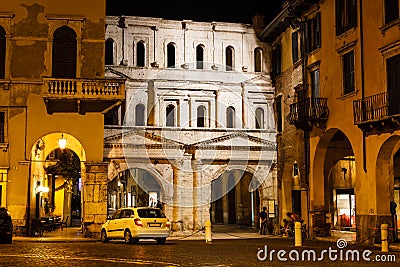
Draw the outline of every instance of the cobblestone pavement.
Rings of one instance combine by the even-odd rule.
[[[166,245],[158,245],[153,240],[143,241],[136,245],[125,244],[121,241],[114,241],[104,244],[95,238],[75,237],[80,229],[73,228],[61,233],[46,233],[42,239],[23,237],[15,238],[13,244],[0,244],[0,266],[85,266],[89,267],[114,266],[216,266],[283,266],[325,266],[350,266],[356,264],[363,266],[400,266],[400,252],[392,251],[388,253],[382,253],[379,247],[373,246],[369,247],[349,244],[343,249],[339,248],[335,242],[316,240],[304,240],[302,247],[294,247],[294,239],[271,236],[261,236],[254,232],[214,233],[212,243],[206,243],[204,237],[200,232],[194,235],[176,235],[168,238]],[[357,249],[360,257],[358,261],[352,258]],[[372,251],[366,256],[367,261],[362,258],[365,251]],[[315,250],[315,259],[311,253]],[[74,237],[66,237],[70,234]]]

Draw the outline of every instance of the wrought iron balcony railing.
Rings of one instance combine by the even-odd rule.
[[[125,79],[107,79],[103,78],[99,79],[55,78],[43,78],[42,94],[47,106],[49,113],[58,112],[77,112],[81,113],[90,112],[103,112],[108,109],[125,100]]]
[[[391,98],[389,92],[384,92],[374,95],[353,101],[353,110],[354,124],[368,134],[379,134],[383,132],[392,132],[395,130],[399,130],[400,128],[399,119],[400,121],[400,105],[395,96]]]
[[[290,112],[287,117],[288,123],[294,125],[298,128],[303,129],[308,129],[314,125],[318,125],[326,122],[329,114],[329,110],[327,104],[327,98],[315,98],[307,98],[303,100],[294,103],[290,105]]]

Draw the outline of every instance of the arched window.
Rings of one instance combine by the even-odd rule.
[[[206,117],[205,115],[206,111],[205,107],[201,105],[197,109],[197,127],[205,127],[205,121]]]
[[[4,79],[5,77],[5,65],[6,47],[6,33],[4,29],[0,25],[0,79]]]
[[[175,125],[175,106],[171,104],[166,107],[166,126],[169,126],[174,127]]]
[[[254,51],[254,71],[257,72],[261,72],[262,70],[262,52],[261,48],[256,48]]]
[[[226,66],[226,70],[229,71],[233,70],[234,64],[234,48],[231,46],[229,46],[227,47],[226,48],[225,54],[226,58],[226,63],[225,61]]]
[[[198,45],[196,48],[196,68],[198,69],[202,69],[204,68],[203,64],[204,58],[204,49],[202,45]]]
[[[169,43],[167,46],[167,67],[170,68],[174,68],[176,63],[175,60],[175,45],[173,43]]]
[[[257,108],[255,112],[255,116],[256,124],[255,122],[256,129],[263,129],[264,127],[264,110],[261,108]]]
[[[139,67],[144,67],[145,65],[145,46],[143,42],[141,41],[137,43],[137,47],[136,52],[137,52],[136,57],[136,65]]]
[[[227,109],[226,114],[226,127],[229,128],[234,128],[235,126],[235,111],[234,107],[229,106]]]
[[[145,106],[142,104],[137,104],[135,108],[135,126],[145,126]]]
[[[110,38],[106,40],[105,45],[105,65],[114,65],[114,41]]]
[[[77,47],[76,33],[72,29],[66,26],[62,26],[55,31],[53,36],[52,59],[52,77],[69,78],[76,78]]]

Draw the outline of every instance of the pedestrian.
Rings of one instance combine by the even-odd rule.
[[[295,222],[302,222],[301,218],[296,214],[291,212],[287,212],[287,216],[289,219],[289,225],[292,231],[294,231],[294,228]]]
[[[262,235],[266,235],[267,227],[267,223],[268,215],[266,211],[268,209],[265,207],[263,207],[261,212],[259,213],[260,221],[260,234]]]

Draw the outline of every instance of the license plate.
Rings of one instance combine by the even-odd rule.
[[[148,227],[160,227],[161,225],[161,223],[148,223]]]

